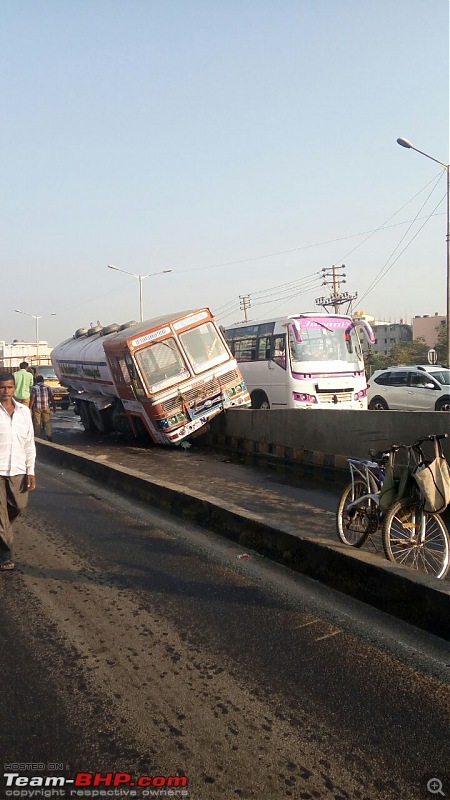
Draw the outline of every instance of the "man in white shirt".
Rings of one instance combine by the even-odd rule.
[[[26,507],[28,500],[28,492],[36,486],[34,471],[36,454],[32,420],[28,407],[14,400],[15,381],[12,373],[0,373],[0,571],[13,570],[15,565],[12,559],[12,546],[13,540],[12,523]]]

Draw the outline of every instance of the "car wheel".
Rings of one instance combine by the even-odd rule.
[[[378,396],[373,398],[370,402],[368,406],[370,410],[388,410],[388,405],[385,400],[381,397]]]
[[[440,411],[444,411],[449,412],[450,410],[450,397],[442,397],[437,401],[435,406],[435,410]]]

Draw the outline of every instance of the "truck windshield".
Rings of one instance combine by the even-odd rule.
[[[188,358],[196,373],[228,360],[230,356],[220,337],[218,332],[213,323],[208,322],[197,327],[180,334],[180,339],[187,354]]]
[[[296,324],[300,327],[300,335],[296,335],[295,329],[289,325],[289,344],[292,372],[322,372],[348,370],[359,371],[363,368],[363,358],[360,343],[353,325],[350,320],[336,319],[331,317],[322,322],[315,322],[313,318],[296,320]]]
[[[45,380],[58,380],[53,367],[49,366],[38,366],[36,369],[36,375],[42,375]]]
[[[139,351],[135,354],[136,360],[145,383],[149,392],[154,393],[172,385],[188,377],[189,373],[184,362],[177,343],[172,337],[163,341],[157,342]]]

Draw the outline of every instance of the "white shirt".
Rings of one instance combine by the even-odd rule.
[[[13,400],[15,408],[12,417],[0,402],[0,475],[7,476],[12,476],[25,474],[34,475],[36,453],[33,428],[31,414],[28,407]]]

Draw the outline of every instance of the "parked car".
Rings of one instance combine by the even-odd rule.
[[[407,366],[398,366],[376,371],[368,380],[368,408],[374,410],[381,410],[446,411],[450,411],[450,369],[437,365],[409,365]]]
[[[69,408],[71,402],[68,389],[60,384],[58,378],[52,365],[41,365],[36,367],[36,375],[41,374],[44,378],[44,383],[48,385],[52,390],[53,396],[56,406],[58,406],[65,410]]]

